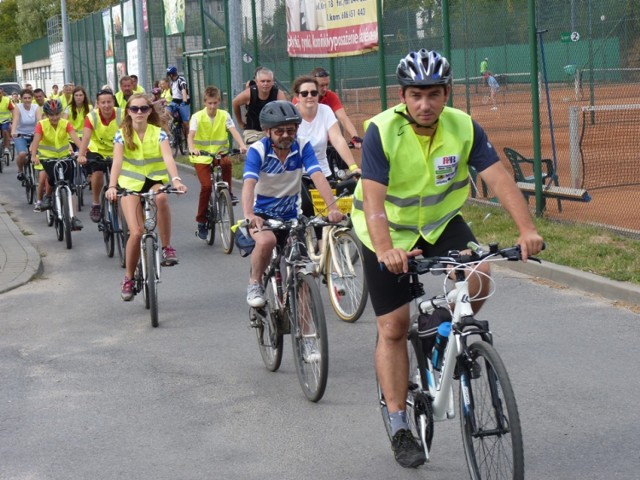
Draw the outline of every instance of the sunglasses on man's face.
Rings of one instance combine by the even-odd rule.
[[[309,91],[300,91],[299,94],[304,98],[306,98],[309,94],[313,97],[317,97],[319,93],[318,90],[313,90]]]
[[[152,107],[148,106],[149,105],[145,105],[143,106],[129,106],[128,109],[133,113],[137,113],[139,112],[144,114],[150,111]]]

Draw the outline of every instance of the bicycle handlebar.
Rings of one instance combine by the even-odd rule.
[[[221,150],[217,152],[213,153],[204,151],[199,151],[199,156],[208,156],[215,159],[221,159],[227,156],[232,156],[240,154],[242,152],[238,149],[232,149],[230,150]],[[191,153],[190,151],[190,155],[192,155]]]
[[[497,244],[491,244],[488,251],[484,249],[474,242],[469,242],[468,247],[473,251],[469,254],[462,254],[458,251],[450,251],[448,256],[413,258],[409,259],[409,273],[422,274],[434,271],[433,274],[439,274],[448,267],[455,267],[470,264],[475,264],[480,263],[492,257],[500,257],[508,261],[518,261],[522,260],[521,253],[521,249],[519,245],[499,249]],[[541,260],[535,257],[529,256],[528,259],[541,263]],[[543,251],[545,246],[543,243]]]
[[[117,188],[119,197],[131,195],[137,196],[145,198],[150,198],[159,194],[166,193],[170,193],[181,194],[186,193],[179,190],[168,184],[156,190],[151,190],[145,193],[138,192],[126,189]]]

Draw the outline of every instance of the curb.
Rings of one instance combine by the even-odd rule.
[[[499,266],[532,276],[546,279],[579,290],[604,297],[610,300],[619,301],[635,305],[640,305],[640,286],[627,282],[620,282],[572,268],[543,261],[542,265],[535,262],[500,262]]]
[[[0,293],[14,289],[29,282],[43,272],[43,265],[41,256],[32,244],[27,239],[11,218],[2,205],[0,205],[0,271],[2,275],[2,283],[0,283]]]

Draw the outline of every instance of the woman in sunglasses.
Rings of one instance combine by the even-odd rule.
[[[143,193],[160,188],[171,179],[172,186],[185,193],[188,188],[181,182],[171,150],[167,133],[162,128],[162,122],[150,99],[145,94],[133,94],[127,102],[124,120],[114,139],[114,151],[110,182],[106,195],[109,200],[113,201],[117,200],[117,187]],[[129,237],[126,248],[126,274],[122,284],[121,297],[125,302],[133,298],[133,276],[139,257],[139,243],[143,231],[141,202],[137,196],[122,196],[121,205],[129,230]],[[178,262],[175,250],[170,244],[171,230],[171,215],[167,194],[159,194],[156,198],[159,236],[162,244],[162,266],[175,266]]]
[[[327,159],[326,151],[329,140],[347,164],[350,171],[355,172],[360,171],[342,134],[337,118],[329,106],[319,104],[319,88],[316,78],[309,76],[300,76],[293,81],[293,88],[297,102],[296,106],[300,113],[302,120],[297,133],[301,137],[307,139],[312,146],[324,175],[329,180],[333,179],[333,175]],[[304,215],[313,216],[313,206],[310,195],[303,190],[302,199],[302,208]]]

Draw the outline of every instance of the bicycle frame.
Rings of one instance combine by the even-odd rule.
[[[55,204],[55,210],[57,218],[61,221],[63,220],[63,214],[61,206],[61,195],[66,195],[68,199],[68,203],[71,217],[74,216],[71,188],[64,178],[64,163],[67,159],[57,161],[54,170],[56,179],[56,183],[53,192]]]

